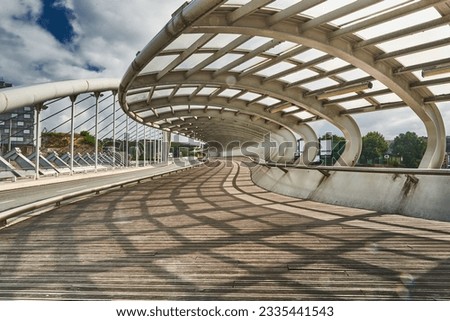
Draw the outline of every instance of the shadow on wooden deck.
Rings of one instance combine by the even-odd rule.
[[[188,300],[449,300],[450,294],[450,223],[446,223],[329,205],[278,195],[257,187],[251,182],[247,165],[240,162],[217,162],[210,165],[114,191],[62,207],[0,230],[0,299],[105,300],[131,299]]]

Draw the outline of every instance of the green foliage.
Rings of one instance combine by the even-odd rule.
[[[41,133],[42,137],[48,137],[63,138],[67,136],[67,134],[66,133],[56,132],[43,132]]]
[[[91,145],[95,145],[95,137],[91,135],[88,131],[81,131],[80,134],[83,138],[84,136],[83,143],[86,144]]]
[[[366,162],[370,162],[375,159],[379,159],[385,155],[389,147],[383,135],[377,132],[370,132],[362,138],[362,146],[361,159]]]
[[[402,162],[406,167],[413,168],[417,168],[425,152],[427,144],[426,139],[422,137],[418,137],[416,133],[412,132],[406,132],[405,134],[401,134],[394,139],[392,146],[392,150],[393,154],[402,157]]]

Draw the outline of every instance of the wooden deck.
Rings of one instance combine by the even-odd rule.
[[[91,299],[251,300],[369,300],[376,299],[399,300],[450,300],[450,223],[438,222],[323,204],[277,195],[254,186],[249,177],[249,168],[240,162],[221,162],[111,192],[65,206],[0,230],[0,299],[86,300]]]

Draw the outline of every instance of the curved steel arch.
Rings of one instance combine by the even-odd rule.
[[[211,98],[207,96],[203,96],[197,95],[191,99],[188,97],[176,97],[169,100],[165,98],[153,99],[151,105],[144,101],[142,105],[138,102],[130,105],[129,109],[137,113],[150,107],[155,109],[156,111],[162,107],[184,105],[185,105],[188,100],[190,105],[203,105],[214,106],[231,109],[239,114],[241,113],[250,115],[270,121],[286,128],[293,132],[302,136],[308,142],[317,142],[317,138],[314,132],[310,126],[304,123],[300,123],[292,119],[282,117],[282,116],[276,113],[264,112],[264,109],[268,107],[257,103],[249,105],[243,100],[235,99],[231,104],[228,98],[224,97],[217,97]],[[158,116],[154,115],[143,118],[144,122],[152,123],[162,118],[162,114]],[[186,109],[176,113],[178,116],[181,113],[188,116],[192,110]]]
[[[360,0],[347,5],[332,4],[339,8],[308,17],[303,13],[322,4],[328,4],[326,0],[299,1],[288,7],[276,9],[267,7],[274,1],[257,0],[242,1],[242,5],[224,5],[226,1],[195,0],[185,5],[175,12],[167,25],[138,55],[123,77],[119,92],[119,99],[124,110],[138,120],[143,121],[140,115],[148,105],[149,111],[156,108],[154,93],[162,89],[172,91],[167,96],[168,106],[178,99],[177,91],[187,85],[198,86],[197,90],[184,101],[187,106],[194,97],[200,96],[203,88],[213,85],[217,90],[208,97],[213,101],[220,92],[229,89],[239,90],[242,95],[248,92],[257,93],[262,97],[271,97],[281,102],[254,113],[264,117],[266,112],[280,113],[285,119],[280,123],[283,127],[292,129],[286,120],[293,120],[299,124],[321,118],[326,120],[342,130],[349,142],[343,157],[345,164],[354,165],[361,151],[361,135],[357,124],[350,115],[355,113],[409,106],[424,123],[428,136],[428,145],[420,167],[440,167],[445,152],[445,130],[443,120],[435,102],[450,100],[450,95],[435,96],[427,86],[449,83],[445,78],[430,82],[422,81],[413,73],[418,70],[440,64],[450,64],[450,59],[443,59],[413,66],[404,66],[396,58],[401,56],[444,46],[449,43],[444,39],[429,42],[429,47],[422,45],[407,47],[401,50],[385,52],[376,45],[440,26],[448,25],[450,18],[449,1],[425,0],[384,8],[339,27],[331,22],[379,3],[387,4],[378,0]],[[442,18],[431,17],[426,23],[418,23],[363,40],[357,32],[409,14],[414,14],[430,8]],[[321,64],[337,57],[348,64],[334,69],[324,69]],[[286,43],[295,44],[289,49],[275,54],[268,52],[274,47]],[[321,55],[301,60],[296,57],[312,49],[320,51]],[[222,45],[213,45],[212,41],[222,35],[237,35],[233,39],[225,41]],[[250,50],[239,47],[262,37],[267,40]],[[367,76],[354,76],[350,81],[340,74],[354,70],[364,72]],[[169,47],[174,41],[191,34],[199,36],[195,39]],[[145,104],[140,106],[132,104],[137,93],[146,95]],[[281,63],[290,64],[288,69],[272,70],[269,75],[262,72]],[[354,100],[361,100],[368,103],[351,109],[345,105]],[[377,96],[392,94],[400,98],[386,103]],[[354,95],[332,100],[330,96],[352,92],[352,87]],[[373,81],[382,84],[382,88],[373,91],[369,90]],[[296,73],[306,70],[314,74],[308,77],[298,77]],[[323,85],[311,89],[309,83],[322,80]],[[304,118],[300,115],[304,109],[316,117]],[[156,64],[156,58],[167,59],[166,63]],[[198,59],[192,66],[187,67],[190,58]],[[238,100],[231,99],[229,108],[234,110],[233,105]],[[251,63],[248,67],[239,70],[240,64]],[[358,87],[359,83],[370,83],[367,88]],[[336,85],[326,85],[326,79]],[[253,58],[259,58],[259,62],[252,63]],[[248,106],[255,101],[247,101]]]
[[[363,40],[349,41],[339,37],[330,38],[330,30],[325,31],[315,28],[299,28],[288,21],[281,21],[269,27],[267,22],[273,14],[269,12],[265,16],[259,16],[253,19],[248,18],[240,20],[233,25],[229,25],[227,17],[229,10],[224,13],[212,13],[209,19],[205,19],[200,22],[214,22],[214,24],[203,24],[198,23],[191,27],[193,32],[222,33],[231,33],[270,37],[278,40],[291,41],[313,48],[317,49],[349,62],[353,65],[370,74],[373,78],[382,82],[403,100],[417,115],[424,123],[428,136],[428,142],[427,149],[421,163],[420,167],[441,167],[444,150],[442,143],[445,139],[445,127],[440,112],[434,104],[423,104],[426,97],[409,88],[409,82],[406,77],[399,76],[394,78],[392,74],[392,66],[383,61],[376,61],[373,54],[364,50]]]
[[[282,127],[302,137],[308,149],[308,159],[300,158],[299,162],[303,164],[307,164],[313,161],[318,151],[318,141],[317,136],[314,131],[309,125],[283,116],[277,113],[266,112],[267,107],[256,102],[249,105],[243,100],[234,99],[231,105],[228,98],[224,97],[217,97],[211,98],[207,96],[202,96],[198,95],[192,98],[177,96],[170,100],[163,98],[153,99],[150,106],[146,101],[140,102],[135,102],[128,107],[135,112],[144,111],[151,106],[156,112],[163,107],[182,105],[188,100],[191,105],[204,105],[221,107],[229,110],[221,110],[220,113],[227,113],[236,115],[247,115],[246,122],[268,122],[280,127]],[[175,113],[168,112],[143,118],[143,121],[147,123],[154,123],[165,119],[169,119],[175,117],[200,116],[205,115],[216,116],[204,110],[196,110],[184,109]],[[157,124],[163,128],[171,128],[163,124]],[[243,130],[247,130],[245,122],[242,126]],[[217,114],[217,110],[210,111]],[[234,119],[230,117],[230,122]],[[219,127],[214,130],[221,129]]]
[[[206,123],[208,122],[213,123],[225,125],[226,124],[230,127],[235,127],[236,132],[240,133],[243,139],[247,139],[245,133],[249,130],[260,133],[262,136],[269,132],[278,130],[280,128],[272,123],[267,123],[263,121],[249,121],[249,118],[244,115],[235,116],[233,112],[220,113],[220,111],[208,113],[208,116],[204,117],[204,111],[193,111],[189,114],[181,114],[177,116],[185,120],[178,119],[178,121],[167,123],[160,128],[166,129],[170,129],[178,125],[183,128],[196,128],[190,123],[197,123],[201,122]],[[215,132],[227,132],[219,127],[215,127]],[[184,118],[189,116],[198,118],[199,119],[191,118]]]

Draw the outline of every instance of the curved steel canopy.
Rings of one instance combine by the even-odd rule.
[[[420,165],[423,168],[439,168],[445,154],[445,126],[436,103],[450,100],[449,87],[450,53],[450,1],[378,0],[339,1],[311,0],[296,1],[290,0],[194,0],[186,4],[174,13],[171,20],[137,56],[123,77],[119,90],[119,100],[125,112],[137,120],[170,131],[196,137],[206,141],[213,139],[224,143],[231,139],[249,141],[262,138],[267,132],[277,133],[280,129],[303,136],[306,142],[316,142],[318,137],[307,123],[320,119],[327,120],[341,130],[348,141],[341,163],[355,165],[361,151],[361,132],[352,114],[404,107],[410,107],[424,123],[428,138],[428,147]],[[287,141],[295,136],[281,134]]]

